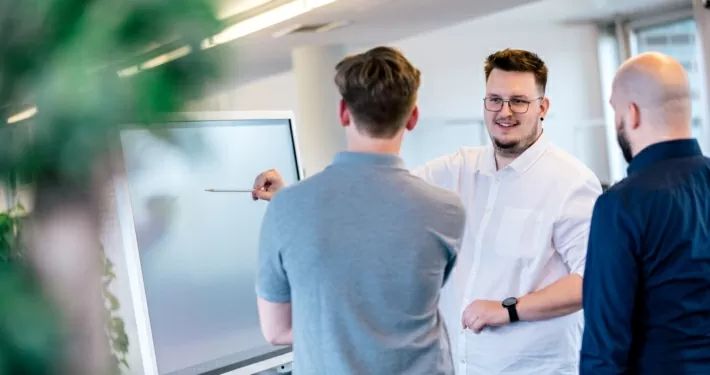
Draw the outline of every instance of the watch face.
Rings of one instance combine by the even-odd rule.
[[[507,307],[515,305],[517,302],[517,298],[513,297],[508,297],[510,298],[506,298],[502,303],[504,307]]]

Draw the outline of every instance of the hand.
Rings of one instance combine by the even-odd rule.
[[[496,326],[502,326],[510,323],[510,318],[507,310],[502,306],[502,302],[496,301],[476,300],[466,307],[462,315],[462,324],[463,328],[471,329],[474,333],[478,334],[487,326],[495,327]]]
[[[286,185],[282,177],[276,169],[272,169],[259,174],[256,178],[253,187],[252,197],[255,201],[260,199],[263,200],[270,201],[275,193]]]

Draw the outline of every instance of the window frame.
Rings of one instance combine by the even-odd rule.
[[[628,59],[638,54],[638,45],[637,34],[640,30],[687,20],[692,20],[696,23],[695,34],[695,41],[699,55],[693,63],[697,63],[700,75],[704,77],[708,74],[704,60],[705,48],[702,39],[702,28],[697,24],[704,21],[699,20],[692,4],[683,4],[682,6],[666,7],[632,15],[618,16],[611,20],[606,20],[598,23],[599,37],[599,53],[600,67],[603,63],[607,67],[606,71],[602,70],[600,76],[602,87],[606,87],[613,79],[614,72],[609,68],[613,63],[611,59],[616,58],[616,68]],[[618,148],[613,110],[608,103],[610,87],[602,91],[604,95],[606,127],[607,131],[607,152],[609,164],[610,183],[614,183],[626,177],[626,170],[627,164]],[[702,110],[700,132],[698,139],[706,154],[710,153],[710,142],[708,142],[710,115],[705,105]],[[704,84],[700,91],[701,103],[708,103],[708,84]],[[613,34],[615,38],[616,46],[616,56],[610,56],[610,38]]]

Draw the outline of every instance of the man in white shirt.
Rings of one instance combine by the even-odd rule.
[[[538,56],[528,51],[507,49],[490,55],[485,62],[486,92],[483,100],[486,125],[492,142],[488,146],[461,148],[456,153],[435,159],[412,172],[430,183],[459,193],[467,209],[467,227],[458,263],[440,302],[451,337],[453,354],[459,375],[516,374],[523,375],[577,375],[583,322],[581,310],[582,286],[590,219],[595,201],[602,191],[600,183],[594,173],[572,156],[550,143],[543,134],[542,122],[549,108],[549,100],[544,96],[548,69]],[[268,199],[283,183],[275,170],[259,175],[255,184],[254,199]]]

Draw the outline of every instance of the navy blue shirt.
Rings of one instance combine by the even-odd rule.
[[[628,177],[612,187],[599,198],[594,207],[583,288],[583,303],[585,323],[581,353],[580,375],[628,374],[661,375],[710,374],[710,160],[703,156],[697,141],[688,139],[663,142],[647,147],[633,159],[628,168]]]

